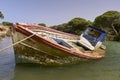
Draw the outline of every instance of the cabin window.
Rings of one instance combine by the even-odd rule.
[[[101,34],[102,33],[94,29],[90,28],[88,28],[84,34],[83,37],[87,39],[94,47],[96,44],[99,40],[98,40]]]
[[[89,29],[87,33],[89,34],[87,35],[90,35],[96,38],[97,38],[102,34],[100,32],[93,29]]]

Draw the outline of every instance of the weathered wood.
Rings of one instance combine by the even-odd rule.
[[[79,40],[78,36],[76,36],[64,33],[58,31],[58,32],[47,28],[47,29],[42,28],[42,31],[40,27],[41,26],[27,25],[19,25],[21,24],[14,26],[15,32],[13,34],[13,43],[15,43],[33,34],[36,34],[26,40],[22,41],[22,43],[15,45],[14,48],[15,52],[18,56],[20,58],[28,60],[32,62],[46,65],[63,64],[67,64],[79,62],[82,60],[93,59],[100,59],[104,57],[105,50],[104,49],[100,49],[101,51],[100,54],[98,50],[94,51],[87,51],[83,48],[75,43]],[[65,42],[71,46],[73,47],[71,48],[69,48],[59,44],[53,40],[52,41],[51,37],[56,38],[57,35],[57,39],[61,39]],[[103,54],[101,54],[102,50],[103,52]],[[66,36],[67,38],[64,37]],[[54,32],[51,32],[52,31]],[[58,37],[59,36],[61,37]]]

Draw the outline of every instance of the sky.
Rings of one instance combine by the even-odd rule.
[[[6,21],[15,23],[18,22],[29,23],[33,24],[44,23],[48,26],[50,26],[62,24],[68,22],[72,19],[76,17],[78,17],[83,18],[87,20],[94,21],[95,17],[96,17],[103,14],[104,13],[110,10],[120,11],[120,0],[0,0],[0,10],[4,15],[5,18],[3,19],[4,20],[0,19],[0,22]]]

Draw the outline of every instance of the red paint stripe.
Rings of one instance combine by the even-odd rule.
[[[39,41],[43,42],[43,43],[55,48],[68,53],[78,57],[88,58],[89,59],[98,59],[103,57],[105,57],[101,55],[97,56],[93,56],[89,54],[80,52],[73,50],[70,49],[65,47],[58,44],[56,44],[48,40],[41,37],[42,36],[34,35],[35,36],[31,37],[33,39],[39,42]],[[29,36],[33,34],[34,33],[30,31],[25,29],[24,27],[18,26],[14,28],[16,29],[15,30],[27,36]]]

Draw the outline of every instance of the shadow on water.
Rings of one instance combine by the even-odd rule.
[[[78,64],[71,65],[59,66],[55,67],[57,66],[52,67],[54,66],[44,66],[33,64],[20,64],[16,66],[15,71],[15,76],[14,80],[119,80],[120,78],[120,53],[119,51],[120,47],[120,43],[116,42],[106,42],[105,44],[107,47],[107,52],[106,57],[100,60],[94,60],[85,62],[81,62]]]
[[[0,80],[10,80],[14,78],[14,74],[15,62],[13,48],[12,47],[10,48],[0,52]],[[11,41],[10,37],[6,37],[4,40],[0,41],[0,49],[1,49],[7,46],[7,45],[11,45],[9,44],[13,42]]]

